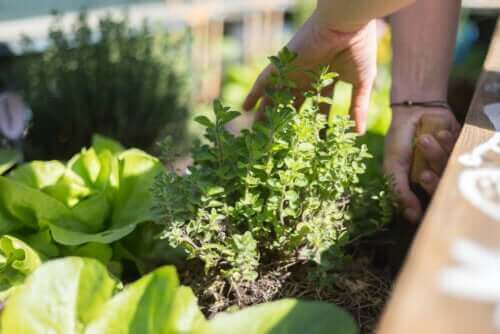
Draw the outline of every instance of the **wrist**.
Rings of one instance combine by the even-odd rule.
[[[418,85],[418,80],[413,81],[414,87],[408,87],[409,78],[406,78],[406,84],[398,84],[398,80],[394,80],[392,87],[391,96],[391,102],[414,101],[447,101],[447,85],[441,85],[438,87],[432,87],[432,84],[427,84],[425,81]]]
[[[319,1],[315,11],[313,13],[312,18],[318,26],[322,28],[330,31],[333,33],[343,34],[348,33],[354,33],[358,31],[368,24],[371,21],[361,22],[350,22],[344,19],[336,18],[334,14],[333,16],[330,8],[329,10],[329,1],[325,2]]]

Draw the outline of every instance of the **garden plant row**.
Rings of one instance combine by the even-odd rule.
[[[306,95],[308,102],[301,110],[295,107],[293,72],[302,70],[292,66],[296,55],[285,49],[270,59],[276,69],[267,93],[266,120],[236,136],[226,130],[226,125],[241,114],[218,102],[214,103],[214,118],[200,117],[196,120],[206,128],[205,141],[196,145],[192,152],[194,163],[182,176],[167,168],[175,160],[175,146],[172,141],[162,143],[164,162],[138,149],[126,149],[113,140],[96,135],[92,144],[65,163],[58,161],[34,161],[18,166],[0,178],[0,299],[2,303],[0,330],[4,333],[227,333],[357,333],[356,323],[349,314],[331,303],[279,298],[303,296],[300,285],[322,285],[326,289],[334,289],[336,277],[353,261],[348,249],[356,240],[381,229],[391,218],[393,201],[386,179],[363,181],[365,162],[369,157],[366,147],[358,145],[351,130],[352,124],[346,117],[336,117],[330,121],[319,112],[321,103],[331,104],[331,99],[321,95],[321,91],[335,80],[335,75],[326,68],[311,73],[311,89]],[[284,293],[283,288],[294,284],[296,292]]]

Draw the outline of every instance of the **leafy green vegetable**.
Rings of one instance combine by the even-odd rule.
[[[90,259],[70,257],[45,263],[28,278],[25,284],[17,289],[8,300],[0,319],[2,331],[6,333],[41,334],[49,333],[62,334],[168,334],[209,334],[213,333],[266,334],[295,333],[324,334],[356,334],[356,326],[347,313],[332,305],[320,303],[285,300],[253,307],[231,314],[222,314],[210,321],[205,320],[197,305],[197,301],[190,288],[180,286],[174,267],[162,267],[120,290],[119,284],[107,273],[106,269],[100,262]]]
[[[70,334],[83,333],[85,326],[105,310],[104,306],[115,290],[117,282],[109,276],[104,266],[99,261],[81,258],[67,258],[63,260],[51,261],[43,265],[28,278],[25,284],[17,289],[8,299],[2,315],[1,330],[6,333],[17,333],[34,334],[51,333]]]
[[[20,154],[17,152],[13,150],[5,149],[0,149],[0,175],[4,174],[7,171],[11,168],[18,162],[20,161]]]
[[[304,333],[313,334],[328,333],[349,334],[353,334],[357,333],[355,324],[352,318],[345,312],[334,305],[317,302],[303,302],[291,299],[286,299],[278,301],[256,306],[234,313],[223,313],[216,316],[208,325],[204,334],[246,333],[244,334],[300,334]]]
[[[284,263],[292,264],[307,260],[322,263],[325,253],[333,254],[340,263],[344,253],[341,249],[354,238],[357,222],[353,219],[359,198],[369,199],[362,204],[384,205],[386,199],[378,187],[370,194],[360,183],[360,176],[366,172],[365,161],[369,156],[365,145],[357,146],[355,134],[351,132],[352,122],[346,117],[336,116],[329,125],[326,115],[319,114],[320,104],[332,102],[320,94],[337,77],[326,68],[313,74],[316,79],[306,97],[312,101],[299,112],[294,106],[293,90],[296,84],[289,79],[291,73],[298,70],[292,64],[296,56],[285,48],[278,56],[269,58],[278,71],[272,78],[273,87],[268,88],[267,94],[270,104],[265,110],[266,122],[254,124],[253,129],[243,131],[241,136],[236,137],[226,130],[226,125],[240,114],[216,101],[214,105],[215,118],[197,117],[197,121],[205,127],[208,144],[196,147],[193,152],[194,163],[187,176],[177,176],[173,172],[160,175],[154,188],[156,204],[162,214],[165,228],[163,236],[174,247],[184,247],[190,258],[202,260],[208,273],[225,279],[232,283],[255,281],[264,270],[274,270]],[[367,225],[381,227],[390,217],[375,214]],[[382,194],[381,199],[371,200],[373,194]]]
[[[31,273],[41,264],[41,260],[38,254],[26,244],[20,240],[11,236],[5,235],[0,238],[0,300],[4,299],[10,293],[10,289],[22,283],[27,276]]]
[[[152,195],[150,191],[156,177],[163,169],[163,165],[155,158],[137,149],[124,150],[122,146],[114,141],[101,136],[95,136],[93,146],[76,155],[67,164],[57,161],[34,161],[20,166],[5,176],[0,176],[0,235],[10,234],[23,241],[45,260],[62,256],[82,256],[94,258],[114,268],[114,273],[119,274],[122,270],[121,261],[127,258],[122,254],[135,254],[137,267],[139,271],[144,272],[148,269],[139,259],[142,253],[136,254],[134,249],[126,250],[130,245],[118,245],[119,241],[128,236],[136,229],[137,225],[154,221],[156,217],[152,209]],[[0,291],[15,285],[21,284],[26,275],[18,275],[18,279],[14,280],[7,276],[8,282],[2,284]],[[11,259],[6,256],[4,267],[9,268]],[[149,246],[154,247],[150,241]]]
[[[89,324],[85,331],[86,334],[117,333],[189,333],[196,321],[204,321],[203,316],[197,307],[194,295],[185,292],[186,287],[179,291],[179,283],[174,267],[164,267],[142,278],[124,289],[105,304],[104,311],[96,320]]]
[[[6,177],[0,177],[0,233],[20,232],[28,229],[34,232],[49,228],[55,241],[64,245],[75,246],[90,242],[109,243],[116,241],[131,233],[138,224],[156,219],[151,210],[152,197],[149,191],[156,176],[163,168],[157,159],[139,150],[134,149],[123,151],[120,145],[102,137],[95,137],[95,147],[83,150],[75,156],[65,165],[57,161],[36,161],[20,166]]]

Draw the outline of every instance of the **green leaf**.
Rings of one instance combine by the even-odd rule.
[[[85,226],[76,220],[73,216],[70,209],[57,200],[42,192],[5,177],[0,177],[0,233],[8,233],[22,229],[29,228],[35,231],[48,225],[49,222],[53,224],[59,224],[62,226],[71,226],[75,229],[80,230],[85,230]]]
[[[208,128],[210,128],[214,126],[213,122],[207,117],[205,116],[198,116],[193,120],[200,124]]]
[[[241,115],[241,113],[236,111],[228,111],[221,115],[221,118],[222,124],[226,124],[230,122],[235,119]]]
[[[108,151],[113,154],[118,154],[126,150],[125,149],[119,142],[118,142],[114,140],[107,137],[96,134],[94,134],[92,138],[92,147],[93,147],[97,154],[101,154],[103,151]]]
[[[15,290],[7,302],[1,318],[1,329],[5,333],[41,334],[45,333],[78,334],[83,333],[86,324],[93,320],[104,311],[104,305],[111,296],[116,287],[116,282],[109,275],[105,267],[98,260],[79,258],[74,257],[48,262],[40,267],[28,278],[23,286]]]
[[[60,252],[58,245],[54,241],[52,237],[49,228],[42,230],[39,232],[33,234],[23,235],[23,241],[24,241],[40,254],[43,259],[47,259],[52,258],[59,256]]]
[[[230,334],[234,333],[243,334],[301,334],[305,333],[312,334],[357,334],[356,325],[352,318],[344,311],[334,305],[325,303],[300,301],[289,299],[285,299],[279,301],[251,307],[235,313],[223,313],[218,315],[196,334]]]
[[[111,246],[107,244],[91,242],[81,246],[75,247],[68,252],[73,256],[92,258],[98,260],[106,266],[111,260],[113,253]]]
[[[11,236],[5,235],[0,238],[0,293],[2,293],[2,297],[6,297],[8,294],[6,291],[18,285],[22,284],[27,276],[31,273],[41,264],[41,260],[39,256],[35,251],[22,241]]]
[[[148,221],[152,221],[157,218],[152,210],[153,200],[151,191],[157,175],[165,169],[159,161],[159,160],[139,150],[132,149],[122,153],[119,157],[119,189],[113,203],[113,211],[111,219],[111,226],[114,228],[133,225]]]
[[[111,243],[121,239],[133,232],[136,226],[137,225],[128,225],[121,227],[107,229],[102,232],[90,233],[81,232],[71,228],[58,226],[54,224],[49,224],[54,240],[63,245],[75,246],[90,242],[105,243]]]
[[[96,233],[102,231],[104,226],[106,226],[106,221],[109,217],[111,213],[111,206],[105,193],[100,192],[81,201],[71,209],[76,219],[85,224],[88,232]]]
[[[189,333],[194,321],[202,318],[200,311],[195,309],[196,300],[190,291],[178,289],[178,279],[174,267],[163,267],[146,276],[126,287],[123,291],[112,298],[105,306],[104,312],[86,328],[84,334],[118,333],[122,334],[149,333],[161,334],[174,333]]]
[[[30,227],[30,234],[49,227],[55,242],[70,246],[82,245],[88,242],[110,243],[122,238],[132,232],[137,224],[155,220],[152,208],[152,197],[150,190],[156,177],[163,167],[157,159],[139,150],[127,150],[115,156],[108,150],[103,149],[99,155],[94,149],[88,149],[75,156],[66,166],[56,161],[43,162],[39,161],[26,164],[13,171],[9,176],[0,178],[0,233],[9,233]],[[97,143],[103,147],[110,144],[99,138]]]
[[[72,207],[76,205],[83,199],[90,195],[92,193],[92,189],[86,183],[84,179],[74,172],[70,170],[66,169],[63,175],[53,184],[47,186],[43,188],[43,192],[49,195],[53,198],[56,199],[68,207]]]
[[[0,175],[2,175],[10,169],[17,163],[21,160],[21,156],[20,155],[17,151],[13,150],[4,149],[0,149]]]
[[[53,185],[65,174],[65,165],[58,161],[34,161],[21,165],[9,174],[9,178],[30,187],[40,190]]]
[[[139,333],[150,334],[193,333],[194,329],[205,326],[205,320],[197,305],[197,301],[191,289],[186,287],[179,287],[179,281],[174,267],[170,266],[160,268],[126,287],[120,292],[114,295],[118,287],[117,282],[111,278],[105,267],[97,260],[86,258],[69,257],[45,263],[28,278],[24,285],[15,290],[7,302],[1,320],[2,331],[6,333],[41,334],[49,333],[72,334],[134,334]]]
[[[224,188],[222,187],[217,186],[213,186],[208,188],[204,191],[207,196],[214,196],[220,194],[224,192]]]
[[[96,182],[100,172],[101,165],[98,157],[96,151],[92,148],[88,149],[83,149],[81,153],[74,156],[68,163],[67,167],[78,175],[83,179],[87,185],[91,185]]]

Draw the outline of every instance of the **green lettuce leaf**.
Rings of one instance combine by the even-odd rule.
[[[51,224],[69,227],[76,230],[85,231],[85,225],[75,219],[70,209],[62,203],[37,189],[28,186],[24,184],[5,177],[0,177],[0,234],[4,234],[21,230],[30,230],[35,232],[44,228]]]
[[[7,333],[39,334],[46,333],[71,334],[83,333],[86,324],[93,320],[104,311],[103,307],[115,290],[117,282],[110,277],[105,267],[98,261],[89,259],[72,257],[59,260],[50,261],[38,268],[26,281],[24,285],[15,290],[7,301],[1,319],[2,332]]]
[[[9,178],[32,188],[39,189],[43,189],[46,187],[54,185],[62,176],[65,172],[65,168],[64,164],[58,161],[35,161],[21,165],[18,167],[9,174]]]
[[[197,302],[191,290],[185,287],[179,287],[179,281],[174,267],[163,267],[145,276],[113,296],[117,288],[117,282],[113,280],[101,263],[92,259],[70,257],[47,262],[31,275],[23,286],[17,289],[7,301],[1,320],[2,330],[6,333],[41,334],[49,333],[72,334],[111,334],[142,333],[146,334],[189,333],[197,326],[202,326],[205,320],[197,306]]]
[[[108,151],[112,153],[113,154],[118,154],[126,150],[125,149],[119,142],[118,142],[112,139],[96,134],[95,134],[92,139],[92,146],[96,151],[99,154],[104,151]]]
[[[54,258],[60,256],[60,247],[54,241],[52,237],[49,229],[48,228],[32,234],[26,234],[22,236],[22,240],[33,248],[40,256],[44,260]]]
[[[13,150],[5,149],[0,149],[0,175],[4,174],[6,172],[10,169],[18,162],[22,159],[20,155],[17,151]]]
[[[163,168],[159,160],[142,151],[133,149],[125,151],[118,143],[100,136],[94,136],[94,147],[84,149],[65,165],[57,161],[36,161],[25,164],[12,171],[7,177],[0,177],[0,233],[36,233],[48,227],[54,240],[58,243],[68,246],[76,246],[91,242],[100,243],[112,243],[130,234],[138,224],[155,220],[156,218],[151,207],[153,202],[150,190],[157,175]]]
[[[189,288],[179,288],[177,275],[174,267],[163,267],[144,277],[129,286],[106,303],[104,312],[86,328],[85,334],[119,333],[123,334],[146,333],[164,334],[173,333],[190,333],[196,321],[203,321],[204,319],[197,306],[196,299]]]
[[[69,247],[63,250],[63,252],[72,256],[83,257],[90,258],[98,260],[106,266],[111,260],[113,255],[112,247],[110,245],[101,243],[90,242],[80,246],[73,247]]]
[[[357,334],[357,327],[351,316],[343,310],[332,304],[317,302],[300,301],[292,299],[286,299],[278,301],[251,307],[235,313],[223,313],[218,315],[205,326],[198,330],[197,334],[230,334],[234,333],[247,334],[301,334],[305,333],[312,334]]]
[[[30,247],[20,240],[11,236],[5,235],[0,238],[0,300],[6,298],[12,288],[23,283],[26,277],[30,274],[41,264],[41,260],[38,254]]]
[[[226,313],[220,314],[210,321],[206,321],[198,307],[196,298],[190,288],[179,286],[179,281],[174,267],[168,266],[160,268],[127,286],[121,291],[117,292],[120,286],[110,275],[102,264],[94,259],[69,257],[44,263],[26,280],[25,284],[18,287],[6,302],[5,309],[0,319],[2,331],[6,333],[41,334],[49,333],[64,334],[221,334],[229,333],[248,334],[355,334],[357,330],[353,320],[347,313],[333,305],[316,302],[305,302],[289,299],[251,307],[235,313]]]
[[[114,207],[111,226],[119,226],[137,224],[143,221],[152,221],[158,219],[152,210],[153,200],[151,189],[155,181],[156,176],[164,169],[163,165],[155,158],[142,151],[134,149],[131,149],[124,152],[119,155],[119,189],[114,200],[113,207]]]

